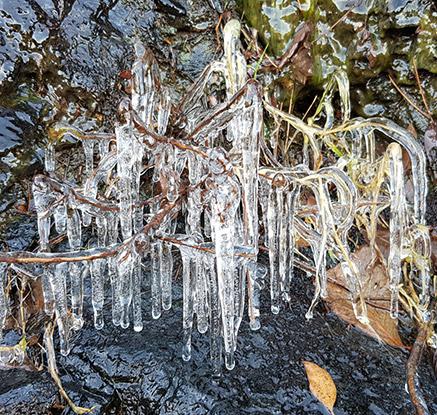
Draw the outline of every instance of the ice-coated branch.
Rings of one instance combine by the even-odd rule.
[[[90,261],[98,259],[108,258],[117,255],[122,249],[131,248],[143,254],[147,254],[148,245],[144,245],[144,240],[143,236],[148,234],[151,230],[156,228],[160,225],[167,215],[172,214],[179,206],[182,200],[178,199],[176,202],[165,204],[143,228],[140,232],[127,240],[121,243],[114,244],[104,248],[99,247],[83,250],[56,253],[19,251],[11,252],[0,252],[0,263],[31,264],[56,264],[64,262],[73,262]]]

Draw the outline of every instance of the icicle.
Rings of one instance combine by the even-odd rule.
[[[197,316],[197,328],[199,332],[203,334],[208,330],[208,315],[207,292],[207,282],[205,272],[205,265],[200,257],[196,260],[195,279],[196,277],[195,288],[195,312]]]
[[[197,263],[201,258],[200,254],[194,249],[186,245],[191,245],[201,243],[200,235],[196,235],[193,237],[183,235],[181,239],[183,240],[184,244],[179,245],[182,258],[183,290],[183,340],[182,357],[184,361],[189,361],[191,358],[191,337],[193,324],[194,308]]]
[[[32,188],[37,217],[40,250],[46,253],[49,249],[50,228],[51,222],[49,208],[54,199],[47,185],[43,176],[36,176],[33,183]],[[50,316],[52,316],[54,312],[54,301],[52,289],[50,283],[50,277],[51,271],[50,267],[44,267],[44,271],[42,275],[42,281],[45,313]]]
[[[259,202],[261,206],[262,216],[262,220],[264,231],[264,244],[267,248],[269,246],[268,237],[268,210],[269,194],[271,186],[270,180],[265,179],[260,180],[259,198]]]
[[[169,92],[163,88],[160,95],[160,100],[158,106],[157,132],[162,135],[165,134],[169,120],[171,105]]]
[[[278,201],[282,199],[282,189],[277,190],[273,185],[270,190],[267,210],[268,224],[268,231],[270,271],[270,285],[271,307],[271,313],[278,314],[280,310],[280,284],[278,272],[279,271],[278,254],[279,251],[278,246]]]
[[[53,142],[49,141],[45,150],[45,170],[48,172],[54,172],[55,170],[56,165],[55,160],[55,150]]]
[[[105,154],[101,159],[96,169],[87,180],[85,184],[85,194],[92,198],[96,198],[98,189],[98,186],[100,182],[104,181],[115,166],[117,162],[117,154],[114,150],[110,152]]]
[[[79,262],[73,262],[69,264],[69,272],[71,284],[71,302],[73,315],[80,322],[82,322],[83,304],[83,285],[82,264]],[[78,210],[70,207],[67,212],[67,233],[70,250],[77,250],[82,246],[81,233],[81,225],[80,216]]]
[[[133,143],[134,145],[134,149],[132,171],[132,199],[134,203],[133,214],[133,229],[134,233],[138,233],[143,228],[144,218],[143,206],[140,202],[140,186],[143,163],[144,148],[141,137],[134,135]],[[133,327],[136,332],[140,332],[143,328],[142,313],[142,283],[143,279],[142,262],[141,258],[138,254],[133,260],[132,277],[132,298],[133,320]]]
[[[116,313],[119,318],[119,325],[125,329],[129,327],[129,310],[132,298],[132,267],[134,260],[133,256],[130,252],[122,251],[117,258],[117,270],[118,276],[116,283],[116,290],[115,294],[119,297],[119,302],[120,310]]]
[[[268,272],[268,268],[261,264],[257,264],[256,268],[256,272],[250,273],[250,278],[249,282],[252,287],[252,295],[249,299],[249,309],[251,314],[249,315],[250,321],[250,326],[251,330],[255,331],[260,329],[261,325],[260,318],[260,299],[261,291],[264,287],[265,283],[265,278]]]
[[[158,71],[152,53],[144,47],[145,46],[138,41],[135,46],[136,59],[132,68],[132,93],[131,97],[132,107],[135,112],[137,112],[143,122],[150,126],[152,125],[152,119],[156,104],[155,94],[158,89],[160,84]]]
[[[183,267],[183,338],[183,342],[182,357],[184,361],[189,361],[191,358],[191,335],[193,320],[193,304],[194,284],[195,280],[192,274],[191,258],[190,253],[184,252],[184,248],[181,248],[182,261]]]
[[[105,277],[106,265],[106,259],[96,259],[91,264],[91,272],[92,294],[92,302],[94,314],[94,325],[97,330],[103,329],[104,324],[103,316],[104,296]],[[103,216],[97,216],[96,219],[98,246],[102,247],[106,246],[107,228],[106,218]]]
[[[132,129],[129,125],[123,125],[115,128],[117,144],[117,151],[118,155],[117,170],[119,178],[118,188],[119,198],[119,215],[121,231],[124,240],[128,239],[132,234],[132,172],[134,145]]]
[[[84,151],[85,159],[85,166],[84,171],[85,177],[84,184],[88,178],[92,175],[93,169],[93,162],[94,144],[94,140],[83,140],[82,142]],[[82,220],[83,226],[90,226],[92,217],[87,213],[83,211],[82,214]]]
[[[65,232],[66,228],[67,218],[67,209],[65,204],[64,203],[60,203],[59,205],[54,208],[54,212],[55,227],[56,231],[60,234],[64,232]]]
[[[225,352],[225,365],[230,371],[235,366],[234,353],[236,340],[234,322],[235,313],[234,292],[234,252],[235,242],[234,237],[235,217],[240,201],[239,186],[233,175],[229,174],[230,166],[221,150],[214,148],[209,151],[209,167],[213,177],[206,183],[210,193],[211,223],[213,230],[216,255],[216,262],[222,315]]]
[[[348,284],[348,288],[350,292],[350,297],[353,310],[355,316],[359,322],[365,325],[370,325],[368,317],[366,304],[365,300],[361,294],[361,286],[359,280],[359,272],[355,263],[349,260],[341,262],[341,266],[342,272]]]
[[[313,312],[320,298],[327,298],[327,282],[326,259],[326,253],[328,241],[331,241],[336,230],[334,220],[332,215],[329,194],[326,184],[320,176],[315,184],[313,184],[313,190],[315,194],[319,211],[317,218],[317,229],[320,234],[320,239],[313,239],[309,241],[312,249],[316,272],[315,275],[315,290],[312,302],[306,315],[307,320],[313,318]],[[355,290],[351,295],[355,297],[356,294]]]
[[[402,150],[399,144],[393,143],[389,145],[387,150],[389,159],[390,201],[391,199],[390,210],[390,250],[388,260],[388,268],[390,280],[391,302],[390,314],[392,318],[398,318],[398,304],[399,288],[401,277],[402,248],[404,235],[405,206],[406,202],[404,192],[404,175],[402,159]]]
[[[170,244],[163,243],[162,247],[162,251],[160,267],[161,271],[161,283],[162,287],[161,291],[162,297],[162,308],[165,310],[169,310],[172,305],[172,285],[173,263],[173,258]]]
[[[162,241],[155,241],[157,242],[152,242],[151,247],[152,276],[151,290],[152,304],[152,318],[157,319],[161,316],[162,296],[162,291],[161,278],[160,265],[163,261],[162,256]]]
[[[69,244],[70,249],[73,250],[79,249],[81,247],[82,243],[81,225],[80,216],[77,210],[73,208],[69,208],[67,212],[67,233]]]
[[[220,303],[215,260],[213,255],[203,255],[203,262],[208,271],[208,288],[209,310],[210,340],[210,356],[214,372],[219,373],[221,369],[222,359],[222,347],[221,332],[222,332]]]
[[[277,255],[279,256],[278,260],[279,264],[279,281],[280,291],[282,299],[288,302],[289,300],[289,293],[286,289],[286,283],[288,276],[287,268],[289,265],[289,257],[290,253],[288,228],[289,222],[289,205],[287,202],[287,193],[282,188],[281,191],[277,193],[278,201],[277,205],[278,211],[277,210],[278,220],[278,251]]]
[[[419,309],[421,310],[424,321],[428,321],[430,317],[429,309],[431,285],[431,272],[430,268],[431,246],[429,231],[428,227],[418,224],[412,234],[414,240],[413,245],[413,250],[412,254],[414,267],[418,270],[421,287],[419,298]]]
[[[109,153],[110,149],[110,141],[106,139],[100,139],[98,142],[98,147],[100,159],[102,159]]]
[[[369,164],[373,164],[375,161],[375,138],[374,133],[372,130],[365,132],[365,137],[366,153],[366,157]]]
[[[236,261],[235,273],[234,278],[234,303],[235,311],[234,322],[235,338],[236,338],[243,318],[245,302],[246,288],[246,277],[250,274],[256,272],[255,264],[252,264],[252,267],[249,267],[248,261],[240,258],[238,258],[238,261]],[[236,341],[234,346],[236,349]]]
[[[259,237],[258,198],[258,182],[259,150],[260,144],[259,139],[263,123],[262,116],[262,106],[259,98],[260,94],[256,84],[251,83],[246,85],[248,89],[245,98],[247,107],[241,116],[235,119],[239,126],[238,137],[234,142],[234,148],[241,148],[242,160],[242,168],[240,181],[242,186],[243,233],[243,245],[253,247],[255,257],[258,252]],[[249,268],[244,264],[242,270],[239,287],[244,289],[246,280],[253,278],[249,273],[256,273],[256,266]],[[248,289],[249,307],[252,303],[251,298],[253,294],[251,285],[248,285]],[[253,310],[248,309],[249,316],[254,315]],[[241,304],[241,308],[244,309],[244,295]]]
[[[313,318],[314,310],[319,301],[321,295],[322,289],[322,283],[326,278],[326,242],[323,246],[323,242],[317,241],[310,241],[312,251],[316,269],[315,280],[315,288],[312,302],[305,316],[308,320]]]
[[[189,234],[202,234],[201,217],[203,211],[202,196],[202,191],[200,187],[196,187],[188,193],[187,201],[186,232]],[[192,186],[196,186],[201,179],[203,170],[203,165],[201,160],[194,154],[188,154],[188,163],[189,181]]]
[[[426,164],[426,156],[423,148],[419,141],[414,138],[410,133],[393,122],[383,118],[374,117],[374,118],[363,119],[359,118],[350,121],[342,127],[351,131],[364,128],[379,131],[396,141],[407,151],[412,164],[411,168],[414,187],[414,205],[415,221],[418,223],[424,223],[424,219],[426,210],[426,197],[428,189],[427,183]]]
[[[54,266],[54,271],[49,274],[51,286],[54,294],[56,317],[60,340],[60,350],[62,355],[67,356],[70,351],[70,344],[69,340],[70,334],[70,322],[67,305],[66,284],[66,277],[68,270],[68,263],[61,263]]]
[[[7,276],[7,264],[5,263],[0,263],[0,341],[2,338],[2,331],[6,320],[8,305],[7,299],[5,291],[4,282]]]
[[[40,242],[40,247],[41,251],[47,251],[48,249],[51,222],[50,217],[51,212],[49,210],[51,204],[54,200],[54,196],[52,194],[50,189],[46,183],[43,176],[37,176],[34,180],[32,188],[35,206],[37,214],[38,229]]]
[[[42,286],[43,290],[44,306],[44,311],[48,316],[52,317],[54,313],[54,298],[52,288],[50,282],[50,275],[52,272],[51,267],[47,266],[42,267],[44,270],[41,276]]]
[[[284,284],[284,298],[288,303],[290,300],[290,296],[291,284],[294,274],[294,254],[296,237],[296,233],[294,223],[296,200],[298,199],[300,191],[300,186],[296,185],[293,189],[286,192],[286,201],[288,212],[288,263],[286,267],[286,274]]]
[[[143,328],[142,313],[142,263],[141,258],[138,254],[133,261],[132,278],[132,297],[133,319],[133,327],[136,332],[140,332]]]
[[[227,95],[229,99],[244,85],[247,79],[247,68],[246,61],[240,50],[240,38],[241,26],[239,21],[235,19],[231,19],[225,26],[224,31],[224,52],[226,67],[225,75]]]
[[[112,318],[113,324],[117,326],[120,325],[121,313],[121,309],[120,298],[118,294],[118,282],[117,265],[117,261],[115,257],[108,257],[108,272],[111,285],[112,293]],[[107,212],[105,216],[106,216],[107,228],[107,237],[109,246],[117,243],[118,239],[118,215],[111,212]]]

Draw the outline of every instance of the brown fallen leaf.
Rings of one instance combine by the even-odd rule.
[[[389,279],[386,268],[381,262],[379,258],[373,258],[370,246],[363,246],[350,256],[352,260],[357,266],[361,280],[363,293],[367,306],[370,323],[370,327],[359,322],[355,317],[349,297],[349,292],[342,272],[340,266],[337,266],[328,271],[328,297],[327,302],[331,309],[340,317],[348,323],[360,329],[370,336],[380,339],[391,346],[405,348],[399,335],[397,325],[397,321],[390,317],[390,300]],[[384,248],[380,251],[386,251]]]
[[[336,387],[334,382],[331,376],[327,371],[316,364],[308,361],[303,361],[304,365],[307,376],[309,383],[309,387],[311,392],[327,409],[333,415],[333,408],[336,401],[337,393]]]
[[[396,321],[390,317],[389,311],[375,307],[371,304],[367,304],[367,310],[370,323],[370,327],[359,322],[355,317],[349,297],[349,292],[344,288],[333,283],[328,283],[328,303],[333,312],[345,321],[361,330],[370,336],[377,338],[394,347],[406,348],[399,335]]]

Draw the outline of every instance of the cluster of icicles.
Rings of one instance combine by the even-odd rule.
[[[424,151],[407,131],[382,118],[350,120],[348,81],[341,71],[335,74],[320,108],[310,124],[277,109],[263,99],[260,83],[249,79],[246,61],[241,51],[239,22],[232,20],[224,28],[224,59],[209,64],[179,104],[173,104],[160,80],[157,65],[150,52],[139,43],[135,45],[136,59],[132,67],[131,97],[120,104],[120,123],[115,126],[115,133],[85,133],[72,127],[57,126],[57,139],[68,135],[81,139],[85,155],[84,178],[80,186],[62,181],[56,176],[54,142],[48,144],[45,165],[48,174],[35,177],[33,195],[37,213],[40,248],[38,253],[3,253],[3,270],[7,262],[40,263],[46,313],[56,317],[62,354],[68,354],[70,331],[82,327],[83,289],[84,279],[90,276],[95,329],[103,329],[106,288],[110,285],[112,292],[112,322],[126,329],[131,323],[135,331],[142,331],[142,283],[145,264],[150,264],[152,317],[156,319],[172,306],[173,255],[178,248],[182,259],[183,301],[183,360],[191,358],[191,336],[195,320],[199,333],[210,332],[211,358],[215,367],[220,367],[223,358],[228,369],[233,369],[238,331],[246,308],[252,330],[260,329],[260,294],[269,273],[271,310],[276,315],[290,300],[297,238],[308,241],[314,257],[316,290],[307,317],[311,317],[319,298],[327,298],[326,253],[328,249],[339,259],[357,319],[369,324],[357,266],[350,259],[347,237],[357,214],[369,218],[369,235],[376,225],[375,217],[385,208],[390,207],[390,255],[388,260],[393,318],[397,317],[402,262],[412,249],[419,251],[417,269],[421,286],[420,307],[426,313],[430,295],[427,231],[424,222],[426,187]],[[305,136],[303,164],[284,167],[270,152],[264,138],[263,110],[286,122]],[[321,167],[321,150],[334,136],[349,150],[333,166]],[[411,158],[415,205],[411,209],[406,200],[401,145]],[[51,253],[49,242],[52,220],[57,233],[68,235],[69,252]],[[152,186],[158,195],[143,203],[141,196],[144,165],[153,166]],[[342,101],[343,125],[335,128],[331,100],[333,85],[337,85]],[[376,160],[374,131],[380,131],[393,139],[384,156]],[[88,249],[83,246],[82,229],[92,224],[96,228],[97,246]],[[260,245],[268,250],[270,269],[256,262]],[[219,89],[224,80],[227,95],[220,103],[213,93],[208,101],[206,92]],[[5,320],[7,303],[0,285],[0,323]],[[305,206],[302,192],[311,192],[316,198],[316,206]],[[362,191],[375,176],[380,177],[379,185]],[[264,155],[269,165],[260,167],[260,150]],[[322,114],[326,120],[323,128],[316,125]],[[176,234],[176,228],[181,229],[182,218],[186,233]],[[337,190],[335,199],[330,193],[333,186]],[[363,173],[363,165],[369,165],[367,175]]]

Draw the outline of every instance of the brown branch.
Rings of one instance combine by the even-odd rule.
[[[200,156],[201,158],[208,159],[208,155],[206,151],[200,147],[187,144],[176,139],[161,135],[151,130],[146,126],[135,112],[132,112],[132,120],[134,125],[138,131],[152,138],[156,141],[162,143],[166,143],[171,145],[184,151],[189,151],[194,153]]]
[[[115,134],[111,133],[86,133],[79,129],[70,126],[66,127],[67,126],[63,126],[58,128],[54,127],[49,130],[49,137],[56,140],[60,140],[62,138],[66,135],[71,135],[76,138],[80,140],[115,140]]]
[[[421,82],[418,71],[415,57],[413,60],[413,67],[416,80],[422,99],[423,103],[430,118],[431,119],[433,119],[432,114],[429,107]]]
[[[422,115],[432,121],[432,117],[421,109],[418,106],[412,99],[412,98],[407,95],[396,83],[392,77],[393,76],[389,75],[389,79],[395,88],[408,103]]]
[[[144,226],[142,230],[129,239],[121,243],[116,244],[107,248],[95,248],[87,250],[58,253],[44,253],[38,252],[34,253],[22,251],[14,252],[4,252],[0,253],[0,262],[20,264],[29,264],[33,263],[52,264],[67,262],[71,262],[88,261],[103,258],[111,257],[117,255],[122,249],[140,242],[139,237],[144,234],[148,234],[153,229],[159,225],[167,215],[171,213],[182,202],[180,197],[175,202],[166,204],[162,209],[158,211],[152,219]],[[136,245],[137,251],[143,249]]]
[[[158,142],[163,143],[169,144],[175,147],[184,151],[189,151],[197,155],[206,160],[208,160],[209,156],[207,152],[207,148],[191,145],[174,138],[169,137],[161,135],[151,130],[146,126],[135,112],[132,112],[132,120],[134,125],[140,133],[144,134],[149,136]],[[221,165],[228,175],[234,175],[233,171],[228,170],[229,166],[224,162],[218,158],[217,162]]]
[[[407,386],[411,401],[415,408],[416,415],[425,415],[429,414],[427,406],[419,386],[419,382],[417,378],[417,374],[418,366],[420,363],[423,351],[425,349],[427,340],[435,320],[432,317],[428,322],[423,324],[420,328],[412,349],[406,366],[407,378]],[[434,300],[431,305],[431,311],[435,303]]]
[[[42,180],[53,190],[61,194],[66,195],[70,195],[74,197],[78,202],[92,206],[104,212],[118,212],[120,207],[116,204],[109,202],[102,201],[94,198],[89,197],[84,195],[72,186],[64,182],[53,176],[38,175],[34,177]],[[152,198],[139,202],[133,203],[132,206],[143,206],[152,204],[160,201],[163,197],[162,195],[158,195]],[[52,208],[54,204],[58,204],[59,200],[56,200],[52,206]]]
[[[287,49],[281,57],[271,63],[270,62],[263,64],[259,70],[260,73],[269,72],[277,72],[283,69],[287,64],[292,62],[301,46],[305,43],[311,33],[312,29],[310,23],[305,23],[294,36],[292,41]]]
[[[241,100],[241,99],[247,91],[249,83],[257,83],[253,80],[250,80],[241,88],[223,105],[219,105],[219,108],[215,110],[209,115],[200,121],[190,133],[188,134],[187,139],[191,139],[197,135],[201,131],[207,127],[216,118],[220,115],[227,111],[236,103]]]
[[[177,245],[184,246],[197,250],[205,252],[212,254],[215,254],[215,249],[200,245],[192,244],[176,238],[165,236],[155,236],[155,238],[165,242],[168,242]],[[235,252],[234,255],[239,257],[250,258],[256,259],[256,255],[248,253],[240,252]]]
[[[93,408],[86,408],[77,406],[71,399],[66,392],[62,385],[62,383],[58,373],[55,356],[55,352],[53,342],[53,338],[54,326],[52,322],[46,325],[44,333],[44,342],[47,359],[48,370],[52,378],[56,384],[58,388],[60,393],[67,402],[70,407],[75,414],[81,415],[93,412]]]

